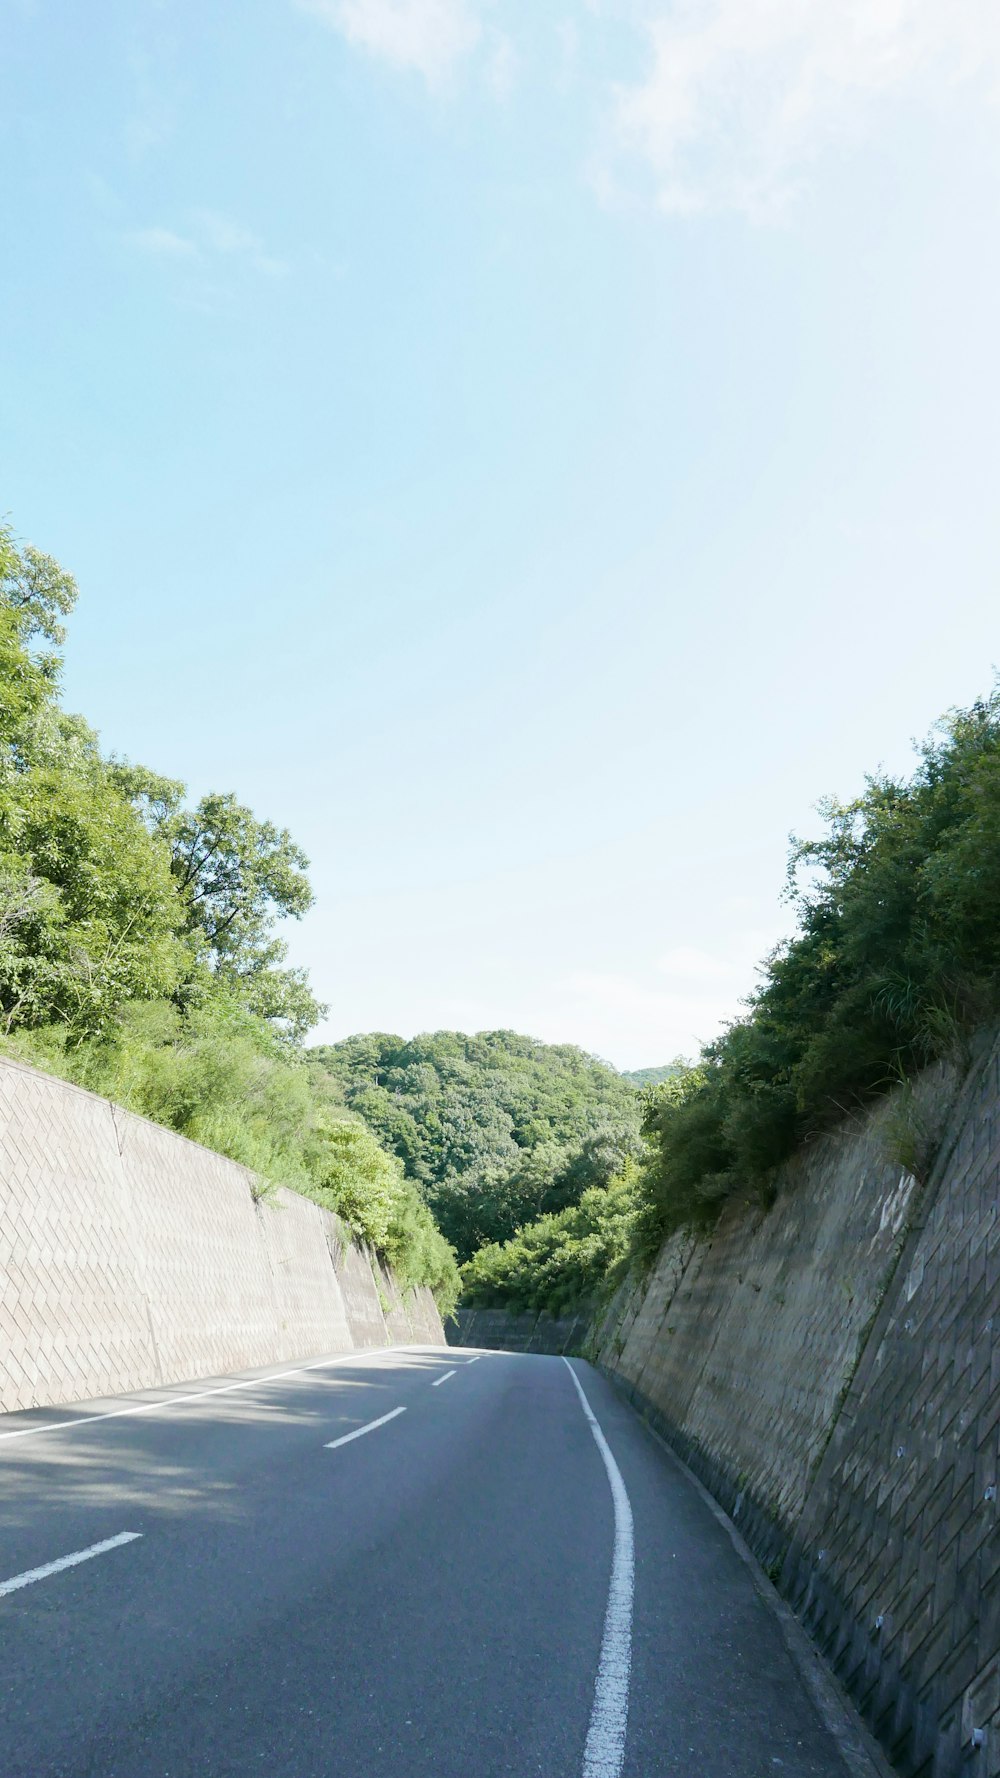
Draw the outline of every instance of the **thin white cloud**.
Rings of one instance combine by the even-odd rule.
[[[501,32],[492,30],[488,34],[488,53],[486,63],[486,76],[489,87],[497,99],[506,100],[513,90],[518,70],[518,58],[510,38]]]
[[[300,5],[343,35],[352,44],[398,68],[418,72],[431,87],[446,85],[460,64],[476,49],[482,35],[482,26],[470,0],[299,0]]]
[[[158,258],[180,261],[199,260],[205,265],[226,258],[237,260],[266,276],[281,276],[288,270],[286,264],[268,253],[257,235],[219,212],[198,210],[190,213],[188,234],[182,234],[172,229],[157,225],[134,231],[128,236],[132,244],[144,252]]]
[[[164,227],[154,226],[134,231],[129,239],[142,251],[157,257],[179,259],[195,257],[197,253],[196,244],[192,240]]]
[[[268,253],[260,237],[221,213],[209,210],[199,210],[194,213],[194,222],[206,247],[219,254],[242,257],[258,271],[271,276],[280,275],[287,271],[287,265]]]
[[[142,157],[166,144],[175,132],[177,111],[176,86],[171,67],[173,59],[168,39],[161,37],[156,55],[139,50],[129,56],[128,63],[132,84],[133,108],[124,125],[125,142],[129,153],[135,158]]]
[[[994,0],[676,0],[673,6],[651,5],[645,21],[652,63],[644,79],[615,89],[614,124],[617,149],[639,159],[653,175],[657,203],[666,211],[684,214],[708,209],[737,208],[758,219],[782,212],[800,186],[818,152],[829,142],[863,134],[879,101],[916,94],[935,101],[955,83],[982,77],[994,99],[1000,62],[1000,9]]]
[[[575,17],[566,17],[556,22],[554,28],[555,61],[554,80],[556,93],[563,94],[570,92],[579,79],[581,67],[582,35],[580,25]]]

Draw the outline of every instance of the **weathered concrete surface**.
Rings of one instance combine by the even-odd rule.
[[[1000,1772],[1000,1202],[1000,1051],[983,1054],[963,1084],[939,1070],[923,1082],[915,1115],[944,1118],[937,1161],[924,1190],[889,1157],[899,1146],[892,1103],[813,1146],[785,1171],[773,1209],[731,1208],[710,1241],[668,1241],[645,1288],[623,1290],[594,1335],[595,1349],[725,1506],[817,1638],[906,1778],[950,1778],[967,1770],[991,1778]]]
[[[511,1313],[502,1309],[497,1310],[460,1308],[445,1329],[449,1345],[559,1355],[581,1351],[589,1330],[590,1320],[586,1314],[562,1318],[539,1312]]]
[[[429,1291],[402,1294],[390,1273],[350,1239],[336,1218],[295,1193],[281,1190],[257,1202],[247,1169],[45,1073],[0,1059],[0,1411],[120,1393],[304,1357],[392,1343],[442,1343],[444,1331]]]

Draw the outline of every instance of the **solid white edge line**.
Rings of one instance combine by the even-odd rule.
[[[593,1703],[583,1759],[582,1778],[620,1778],[625,1754],[629,1702],[634,1584],[634,1540],[632,1511],[623,1478],[574,1368],[564,1357],[607,1473],[614,1506],[614,1544],[611,1575]]]
[[[65,1569],[72,1567],[118,1547],[141,1538],[143,1534],[134,1532],[124,1532],[113,1537],[18,1575],[0,1583],[0,1598]]]
[[[159,1411],[196,1402],[216,1396],[265,1385],[320,1369],[362,1360],[390,1356],[397,1351],[422,1350],[418,1348],[376,1348],[344,1354],[287,1370],[166,1399],[143,1403],[127,1408],[70,1420],[25,1428],[10,1432],[0,1432],[0,1442],[85,1426],[97,1422]]]
[[[325,1448],[334,1449],[346,1444],[385,1424],[406,1411],[405,1406],[400,1406],[377,1419],[337,1439],[326,1443]]]
[[[454,1368],[434,1379],[431,1386],[435,1387],[439,1386],[445,1381],[457,1374]]]

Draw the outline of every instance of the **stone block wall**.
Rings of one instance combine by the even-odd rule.
[[[394,1343],[444,1343],[443,1328],[429,1291],[402,1293],[389,1271],[349,1238],[337,1218],[295,1193],[281,1190],[258,1200],[247,1169],[49,1075],[0,1059],[0,1411],[100,1397],[293,1360]]]
[[[940,1069],[925,1077],[908,1117],[938,1126],[937,1160],[922,1188],[897,1163],[899,1107],[891,1102],[815,1144],[787,1167],[770,1210],[731,1206],[710,1239],[672,1238],[645,1286],[624,1288],[592,1336],[595,1352],[719,1498],[813,1634],[906,1778],[998,1777],[1000,1761],[1000,1048],[985,1046],[964,1082]]]

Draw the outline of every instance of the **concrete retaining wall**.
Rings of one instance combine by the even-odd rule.
[[[256,1202],[252,1176],[243,1167],[49,1075],[0,1059],[0,1411],[99,1397],[292,1360],[394,1343],[444,1343],[440,1318],[429,1291],[402,1294],[389,1272],[348,1238],[337,1218],[297,1194],[282,1190]]]
[[[890,1157],[901,1150],[898,1102],[816,1143],[787,1168],[770,1211],[730,1208],[710,1240],[671,1239],[644,1288],[625,1287],[594,1334],[594,1350],[722,1502],[811,1630],[906,1778],[1000,1773],[1000,1051],[984,1053],[963,1083],[941,1070],[927,1077],[906,1117],[918,1137],[924,1123],[943,1129],[936,1165],[923,1188]]]
[[[539,1312],[510,1313],[502,1309],[458,1309],[454,1320],[447,1323],[446,1334],[449,1345],[561,1355],[581,1351],[589,1331],[590,1317],[583,1314],[573,1317],[558,1318]]]

